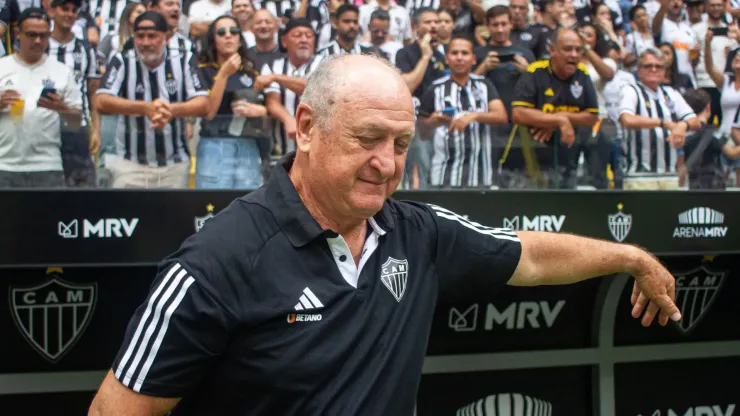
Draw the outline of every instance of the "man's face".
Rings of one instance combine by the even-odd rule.
[[[634,21],[637,26],[640,30],[646,30],[649,26],[649,17],[645,9],[641,8],[635,11],[634,17]]]
[[[476,61],[475,56],[473,53],[473,46],[471,42],[464,39],[453,39],[449,45],[449,49],[446,57],[451,73],[457,75],[466,75],[470,73]]]
[[[557,43],[550,46],[551,62],[554,70],[563,75],[569,77],[575,73],[578,65],[583,55],[583,44],[579,35],[573,31],[566,31],[559,34],[560,39]]]
[[[241,22],[247,21],[252,17],[254,13],[254,9],[251,0],[234,0],[232,3],[232,14],[235,18]]]
[[[546,10],[548,10],[551,14],[553,18],[557,20],[561,15],[564,11],[565,7],[564,6],[564,2],[561,0],[555,0],[551,5],[547,6],[546,5]]]
[[[269,39],[273,39],[277,26],[275,19],[269,10],[266,9],[262,9],[255,12],[253,17],[252,32],[254,33],[257,40],[265,41]]]
[[[639,64],[638,71],[638,76],[641,82],[642,82],[646,85],[660,85],[664,79],[666,66],[664,61],[650,54],[645,54]]]
[[[345,42],[354,42],[359,32],[358,14],[353,11],[347,11],[337,18],[336,22],[337,36]]]
[[[79,8],[71,3],[64,3],[54,9],[54,15],[53,19],[56,25],[58,25],[67,31],[71,30],[77,20]]]
[[[322,201],[330,204],[337,212],[346,217],[367,218],[377,213],[382,207],[384,202],[397,188],[402,178],[408,147],[414,135],[415,113],[411,96],[406,87],[398,82],[372,84],[367,87],[355,80],[347,84],[335,97],[337,106],[332,114],[327,131],[323,131],[315,126],[311,128],[308,161],[312,179],[311,187]],[[388,77],[388,72],[379,73],[376,77]]]
[[[575,16],[576,12],[573,0],[564,0],[563,5],[564,12],[573,17]]]
[[[528,22],[529,7],[528,0],[511,0],[509,4],[509,8],[511,15],[511,23],[518,28],[522,28],[526,26]]]
[[[700,3],[690,3],[686,9],[689,21],[693,24],[693,23],[697,23],[701,21],[701,17],[704,12],[704,5]]]
[[[148,66],[155,66],[160,63],[164,53],[166,45],[166,35],[164,32],[153,30],[139,30],[134,33],[134,46],[142,62]]]
[[[419,21],[418,27],[416,27],[417,37],[419,39],[423,38],[424,35],[428,33],[430,34],[433,41],[438,40],[438,33],[437,33],[439,22],[439,17],[437,13],[433,12],[426,12],[421,15]]]
[[[683,10],[684,5],[683,0],[669,0],[669,2],[668,13],[671,17],[676,18],[680,16]]]
[[[377,19],[372,19],[369,25],[369,29],[371,37],[371,43],[376,46],[382,45],[386,42],[386,38],[388,34],[390,25],[389,21],[385,20]]]
[[[512,26],[508,15],[504,14],[493,18],[488,19],[487,27],[489,31],[491,39],[494,45],[501,45],[506,44],[509,40]]]
[[[706,4],[706,9],[707,13],[711,19],[716,20],[720,20],[725,10],[724,8],[724,4],[723,0],[708,0]]]
[[[179,24],[179,20],[181,15],[181,11],[180,4],[178,0],[160,0],[159,5],[157,6],[152,6],[150,10],[158,12],[164,16],[168,24],[172,28],[176,28]]]
[[[50,26],[48,22],[40,19],[27,19],[21,25],[19,38],[20,44],[20,51],[27,59],[35,62],[41,58],[46,51],[48,46],[48,40],[50,36]]]
[[[283,36],[282,41],[283,45],[286,49],[289,56],[291,55],[303,60],[307,60],[313,57],[315,41],[315,34],[311,28],[300,26],[294,28],[289,32]]]

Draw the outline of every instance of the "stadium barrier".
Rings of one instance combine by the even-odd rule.
[[[561,287],[513,288],[464,303],[437,304],[417,402],[417,415],[527,416],[532,415],[603,416],[739,416],[740,389],[733,378],[740,372],[740,304],[733,296],[740,292],[740,194],[732,192],[489,192],[451,191],[447,192],[398,192],[394,197],[438,204],[483,225],[557,232],[568,232],[641,245],[658,255],[678,280],[678,304],[685,317],[680,323],[644,328],[630,316],[631,277],[619,275]],[[219,191],[4,191],[0,191],[0,293],[0,335],[0,414],[83,414],[118,349],[128,320],[149,289],[158,261],[176,249],[181,242],[242,193]]]

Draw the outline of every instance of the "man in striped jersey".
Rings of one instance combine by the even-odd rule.
[[[196,61],[192,53],[186,52],[183,57],[173,54],[166,44],[166,36],[169,31],[168,23],[161,14],[148,10],[136,19],[134,25],[134,36],[135,50],[119,53],[112,58],[101,85],[97,92],[97,104],[100,112],[115,114],[120,114],[116,134],[117,153],[122,158],[110,167],[113,178],[113,187],[134,187],[138,188],[159,187],[179,188],[186,187],[190,163],[182,117],[199,117],[206,114],[208,105],[207,93],[198,76]]]
[[[295,112],[306,84],[306,79],[320,63],[322,56],[314,54],[315,42],[315,36],[310,22],[305,19],[292,19],[286,26],[281,41],[286,53],[284,57],[274,60],[272,64],[263,66],[260,76],[255,84],[256,89],[264,88],[266,95],[266,105],[270,114],[274,120],[273,129],[274,147],[273,154],[284,155],[295,150]]]
[[[100,32],[99,37],[101,39],[105,38],[108,33],[117,33],[121,16],[126,5],[131,0],[89,0],[89,14],[94,20]]]
[[[277,164],[268,184],[229,205],[162,262],[149,295],[133,315],[118,353],[89,410],[89,416],[200,415],[338,415],[347,416],[412,415],[437,302],[469,302],[483,295],[493,296],[509,286],[563,285],[626,271],[635,277],[632,315],[648,327],[657,317],[661,326],[682,317],[674,302],[676,280],[653,256],[637,247],[565,234],[485,227],[439,206],[391,199],[401,179],[407,150],[414,135],[415,110],[407,84],[386,60],[374,56],[349,55],[332,58],[312,74],[298,110],[298,149]]]
[[[148,10],[161,14],[165,19],[168,26],[167,43],[167,47],[172,55],[180,56],[183,60],[183,65],[187,62],[183,59],[190,53],[195,54],[196,50],[195,44],[189,38],[178,31],[178,26],[181,15],[181,10],[179,0],[152,0],[148,4]],[[132,37],[124,44],[123,51],[129,51],[134,49],[134,38]]]
[[[265,9],[269,11],[278,18],[279,22],[283,27],[290,19],[289,13],[294,13],[300,9],[301,5],[301,0],[254,0],[253,5],[256,10]]]
[[[676,175],[677,149],[683,146],[687,130],[698,130],[701,126],[701,122],[679,92],[669,86],[661,85],[665,72],[665,66],[662,53],[655,49],[648,49],[642,53],[638,61],[638,83],[625,88],[621,99],[619,120],[623,128],[628,130],[626,145],[626,162],[624,184],[624,189],[670,189],[679,187]]]
[[[338,8],[335,18],[336,35],[336,39],[330,42],[322,49],[316,53],[325,57],[336,55],[353,54],[366,54],[371,52],[371,48],[361,46],[358,41],[359,29],[359,25],[358,21],[359,15],[359,9],[355,6],[351,4],[344,4]]]
[[[493,161],[490,124],[508,124],[508,118],[504,105],[492,83],[482,76],[471,74],[475,59],[472,40],[462,37],[454,37],[450,43],[446,59],[451,71],[450,75],[435,81],[422,98],[419,110],[420,127],[430,127],[435,129],[433,134],[421,133],[420,137],[433,137],[433,152],[431,170],[431,185],[442,187],[490,187],[492,183],[493,169],[492,165]]]
[[[99,131],[100,119],[98,114],[91,104],[95,93],[99,85],[100,77],[94,49],[85,41],[75,37],[71,30],[78,16],[82,0],[53,0],[50,6],[53,10],[52,19],[55,24],[49,42],[49,55],[67,66],[72,70],[82,98],[82,120],[80,129],[72,130],[63,127],[62,134],[62,146],[61,150],[67,185],[71,187],[90,187],[95,186],[95,170],[92,162],[91,153],[96,154],[100,144],[100,135]]]

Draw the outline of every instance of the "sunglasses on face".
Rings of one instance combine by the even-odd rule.
[[[226,36],[227,32],[227,28],[221,27],[216,30],[216,34],[220,37]],[[235,27],[230,27],[229,29],[228,27],[228,32],[232,35],[237,35],[241,32],[239,28]]]
[[[665,66],[660,64],[643,64],[645,65],[641,65],[642,70],[643,69],[650,70],[661,70],[665,69]]]

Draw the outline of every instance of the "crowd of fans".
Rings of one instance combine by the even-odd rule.
[[[276,159],[295,150],[295,113],[308,77],[322,61],[334,55],[373,54],[396,65],[413,94],[418,118],[416,138],[409,150],[403,188],[475,188],[720,189],[740,186],[740,105],[740,4],[732,0],[537,0],[407,0],[405,4],[392,0],[156,0],[142,3],[119,0],[0,0],[0,187],[75,187],[252,189],[264,183]]]

